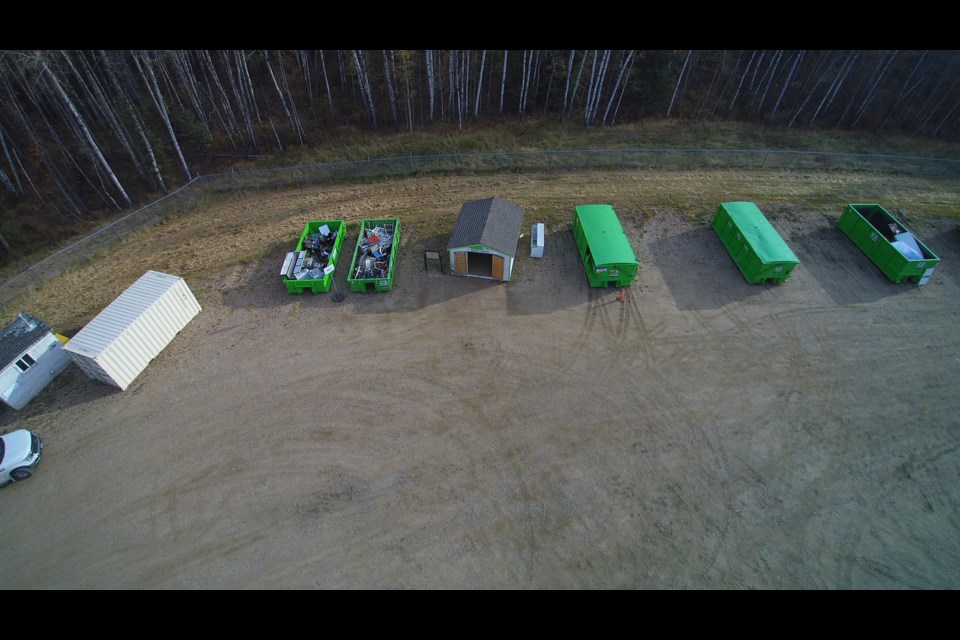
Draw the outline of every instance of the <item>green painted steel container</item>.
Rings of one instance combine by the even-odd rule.
[[[351,290],[357,292],[386,291],[392,288],[396,269],[397,254],[399,249],[401,224],[399,219],[364,219],[361,223],[360,231],[347,280]],[[382,228],[392,237],[388,250],[383,243],[370,242],[371,236],[376,228]],[[370,246],[376,246],[376,254],[366,250]]]
[[[879,204],[848,204],[838,221],[838,226],[889,279],[894,282],[915,281],[924,285],[940,260],[935,254]],[[896,238],[901,234],[909,234],[920,250],[919,254],[907,248],[907,255],[896,247],[903,247],[903,241]]]
[[[347,224],[342,220],[329,220],[325,221],[308,221],[301,235],[296,248],[296,253],[304,250],[310,236],[319,232],[319,229],[325,225],[333,232],[337,233],[327,264],[336,266],[337,261],[340,257],[341,249],[347,230]],[[303,293],[307,291],[317,293],[329,291],[333,276],[333,272],[321,278],[313,278],[301,279],[291,278],[285,275],[283,280],[289,293]]]
[[[572,229],[581,260],[590,287],[625,287],[631,284],[638,270],[638,262],[628,239],[612,206],[605,204],[575,206],[572,224]]]
[[[725,248],[748,283],[754,284],[767,283],[781,284],[787,281],[800,262],[779,234],[753,202],[726,202],[719,205],[711,224]]]

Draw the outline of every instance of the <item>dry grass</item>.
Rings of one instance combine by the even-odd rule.
[[[208,199],[203,205],[138,234],[7,306],[1,321],[8,322],[19,312],[35,313],[61,332],[78,330],[147,269],[183,275],[199,297],[220,295],[226,269],[290,251],[306,221],[316,219],[343,219],[353,223],[367,217],[401,217],[406,243],[445,243],[463,201],[497,195],[524,206],[529,221],[542,221],[555,229],[569,222],[573,205],[589,203],[611,203],[624,219],[639,226],[660,213],[679,214],[704,225],[720,201],[753,200],[770,216],[837,215],[848,202],[880,202],[889,209],[901,209],[911,217],[954,215],[960,210],[960,181],[866,174],[836,174],[730,170],[669,172],[631,170],[550,174],[508,174],[473,176],[433,176],[378,182],[223,195]]]

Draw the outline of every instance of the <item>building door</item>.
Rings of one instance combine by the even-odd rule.
[[[454,254],[455,258],[454,271],[456,275],[465,275],[468,273],[467,268],[467,252],[461,251]]]
[[[492,257],[492,277],[499,280],[504,280],[504,269],[505,263],[504,258],[494,255]]]

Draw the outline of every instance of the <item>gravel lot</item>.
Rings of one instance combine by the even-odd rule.
[[[150,243],[128,244],[23,301],[23,308],[70,336],[149,267],[185,276],[204,309],[124,393],[94,382],[73,366],[21,412],[0,409],[0,431],[31,428],[45,439],[45,457],[33,479],[0,491],[0,586],[7,588],[563,588],[954,589],[960,587],[960,322],[960,236],[954,219],[912,212],[915,232],[943,259],[928,287],[891,284],[834,225],[844,204],[905,191],[899,178],[826,176],[775,205],[757,196],[764,174],[704,174],[719,185],[737,180],[723,199],[755,199],[802,262],[786,285],[747,285],[706,222],[718,199],[700,215],[658,191],[669,176],[625,172],[621,175],[452,177],[235,196],[149,231]],[[395,288],[384,294],[349,294],[339,305],[327,294],[288,295],[275,274],[305,221],[336,210],[349,220],[395,214],[405,227]],[[460,201],[497,194],[527,207],[527,221],[549,221],[544,259],[530,259],[527,234],[521,237],[514,282],[502,284],[423,271],[422,248],[445,247]],[[574,204],[607,201],[617,206],[642,266],[623,303],[615,291],[588,288],[566,223]],[[937,206],[960,206],[958,183],[938,182]],[[209,256],[227,249],[246,258],[219,264]],[[343,248],[353,250],[358,226],[353,223]],[[346,292],[347,254],[336,282]],[[785,192],[809,178],[787,176]],[[810,205],[812,195],[838,204]]]

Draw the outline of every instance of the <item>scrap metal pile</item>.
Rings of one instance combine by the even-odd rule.
[[[387,278],[389,271],[390,257],[393,241],[393,233],[380,226],[365,229],[361,238],[354,276],[355,279],[364,279]]]
[[[323,272],[330,260],[332,251],[337,237],[337,232],[330,230],[329,226],[325,224],[319,228],[317,232],[308,235],[304,240],[302,246],[304,250],[289,252],[286,256],[280,275],[293,279],[301,280],[308,279],[319,279],[324,276]]]

